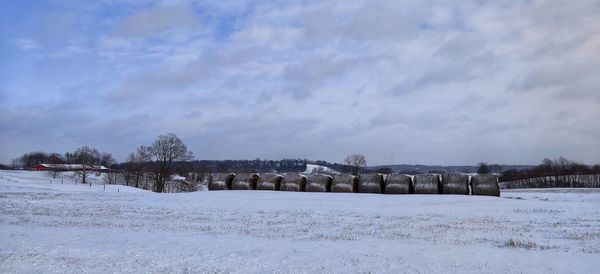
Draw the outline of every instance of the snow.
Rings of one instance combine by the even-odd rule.
[[[310,193],[267,191],[222,191],[160,194],[119,186],[85,185],[70,183],[49,183],[48,172],[0,171],[0,273],[38,273],[56,272],[79,273],[143,273],[148,272],[201,273],[402,273],[595,273],[600,267],[600,191],[592,189],[503,191],[500,197],[448,195],[394,195],[339,193]]]
[[[81,164],[39,164],[47,168],[53,168],[67,170],[81,170],[86,166]],[[86,167],[88,168],[104,170],[110,169],[106,167],[101,165],[91,165],[93,166],[88,166]]]
[[[109,185],[105,183],[103,178],[106,174],[100,173],[99,175],[93,172],[87,174],[86,184],[81,184],[81,177],[74,172],[58,172],[56,178],[53,178],[53,172],[43,171],[12,171],[2,170],[0,173],[0,183],[12,183],[10,188],[3,188],[2,191],[17,192],[25,191],[30,192],[110,192],[148,192],[148,191],[136,188],[119,185]]]
[[[341,173],[337,171],[328,167],[319,165],[311,164],[307,164],[306,170],[303,172],[301,173],[306,174],[320,173],[333,174],[337,174]]]
[[[185,181],[186,179],[185,177],[178,175],[172,175],[171,178],[171,180],[178,181]]]

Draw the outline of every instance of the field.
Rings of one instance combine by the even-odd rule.
[[[0,248],[0,273],[35,273],[46,272],[95,273],[120,272],[143,273],[370,273],[592,273],[600,269],[600,191],[592,189],[566,189],[503,191],[500,197],[444,195],[398,195],[276,192],[272,191],[231,191],[158,194],[122,186],[83,185],[67,180],[61,184],[50,180],[45,172],[0,171]]]

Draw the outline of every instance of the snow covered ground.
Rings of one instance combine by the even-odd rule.
[[[0,171],[0,244],[0,273],[36,273],[45,272],[96,273],[119,272],[152,273],[161,272],[198,273],[454,273],[596,273],[600,267],[600,190],[543,190],[503,191],[501,197],[488,197],[445,195],[395,195],[328,193],[302,193],[267,191],[225,191],[167,194],[158,194],[121,186],[91,186],[51,182],[40,173],[20,171]]]

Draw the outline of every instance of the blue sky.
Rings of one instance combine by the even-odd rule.
[[[308,158],[340,162],[349,153],[365,154],[370,164],[408,163],[439,164],[475,164],[479,162],[530,164],[560,156],[587,163],[600,163],[600,36],[600,1],[188,1],[105,1],[4,1],[0,10],[0,162],[9,163],[11,159],[29,151],[67,152],[85,144],[112,153],[120,162],[139,145],[148,145],[160,134],[175,132],[200,159]]]

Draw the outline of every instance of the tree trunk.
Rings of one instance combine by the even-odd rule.
[[[162,175],[163,174],[157,174],[156,177],[156,192],[161,193],[164,191],[164,179]]]

